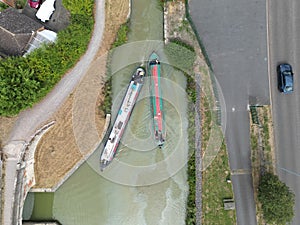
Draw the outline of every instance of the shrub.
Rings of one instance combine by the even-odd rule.
[[[265,219],[267,223],[274,223],[278,225],[281,224],[286,224],[292,221],[294,214],[293,208],[295,203],[294,197],[296,196],[291,192],[285,183],[281,182],[276,175],[269,173],[265,173],[261,178],[259,186],[258,194],[258,198],[262,205],[263,214]]]

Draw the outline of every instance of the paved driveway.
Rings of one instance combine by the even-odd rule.
[[[213,68],[214,73],[222,89],[226,104],[227,118],[227,124],[225,136],[229,154],[230,166],[232,173],[232,180],[236,204],[237,218],[238,224],[252,225],[256,223],[256,215],[252,183],[250,150],[249,117],[247,109],[247,104],[269,104],[269,95],[267,65],[266,30],[266,4],[264,0],[248,1],[250,0],[229,0],[225,1],[215,0],[192,0],[190,3],[190,13],[199,35],[205,47]]]

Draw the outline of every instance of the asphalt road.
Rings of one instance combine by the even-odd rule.
[[[300,2],[297,0],[273,0],[269,2],[269,19],[270,53],[270,78],[272,102],[272,109],[274,124],[274,130],[276,151],[277,163],[277,171],[281,180],[287,184],[296,195],[295,217],[292,224],[296,225],[300,225],[300,164],[299,162],[300,156],[300,81],[299,77],[300,69],[299,61],[300,55]],[[282,62],[288,62],[293,66],[294,72],[295,89],[293,93],[288,95],[280,93],[277,89],[277,83],[276,66]]]
[[[247,108],[248,104],[258,104],[262,105],[269,104],[269,89],[267,53],[266,10],[266,0],[260,0],[253,1],[245,0],[229,0],[225,1],[215,0],[191,0],[190,5],[190,11],[192,19],[205,48],[212,65],[214,73],[221,87],[225,100],[227,121],[226,126],[225,136],[229,157],[236,208],[237,216],[237,223],[244,225],[253,225],[257,224],[252,182],[250,150],[249,115]]]

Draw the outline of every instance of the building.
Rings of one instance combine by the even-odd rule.
[[[8,8],[0,13],[0,51],[3,55],[10,56],[18,56],[23,55],[26,47],[30,41],[37,31],[44,29],[44,26],[36,21],[23,14],[18,12],[15,8]]]

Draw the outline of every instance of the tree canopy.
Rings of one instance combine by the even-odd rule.
[[[258,194],[258,198],[262,205],[263,214],[265,219],[267,223],[275,224],[279,225],[280,224],[285,224],[292,221],[294,214],[293,208],[295,203],[295,196],[294,194],[285,183],[281,182],[277,176],[271,173],[265,173],[261,178],[259,186]]]

